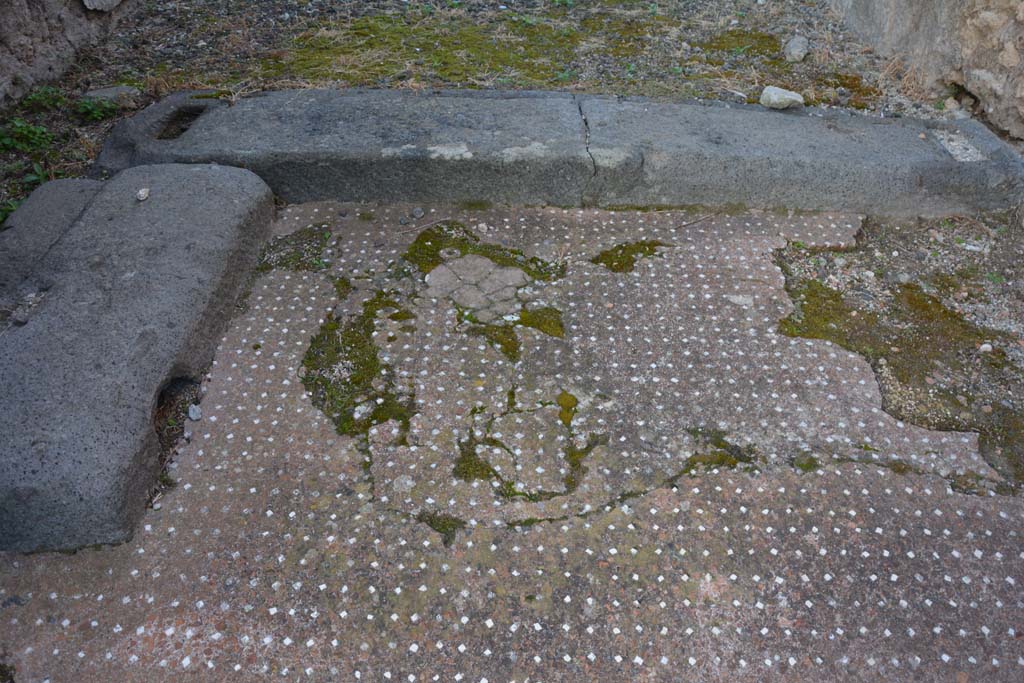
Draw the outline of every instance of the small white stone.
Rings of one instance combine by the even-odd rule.
[[[147,200],[150,194],[150,188],[142,188],[137,192],[136,196],[137,200],[141,202]]]
[[[991,353],[993,350],[993,346],[988,343],[984,343],[980,345],[979,350],[982,353]]]
[[[807,38],[799,35],[790,39],[786,44],[784,48],[784,56],[787,62],[796,63],[802,62],[805,58],[809,51],[809,42]]]
[[[804,100],[801,94],[773,86],[768,86],[764,88],[760,97],[760,104],[768,108],[781,110],[804,105]]]
[[[195,421],[199,421],[202,417],[202,411],[200,406],[193,404],[188,407],[188,416],[190,420]]]

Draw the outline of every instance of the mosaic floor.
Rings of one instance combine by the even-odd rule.
[[[775,330],[793,308],[772,254],[789,240],[822,247],[851,246],[860,224],[855,217],[603,212],[576,209],[480,210],[402,206],[379,208],[324,203],[285,208],[244,310],[234,320],[202,385],[201,418],[190,422],[168,473],[178,484],[157,499],[130,544],[75,553],[0,556],[0,650],[17,681],[295,680],[450,681],[1018,681],[1024,678],[1023,506],[1017,497],[956,494],[948,481],[959,474],[997,483],[999,476],[979,457],[976,434],[933,431],[903,423],[886,414],[872,370],[862,358],[824,341],[785,337]]]

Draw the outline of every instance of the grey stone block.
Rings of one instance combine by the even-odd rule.
[[[0,466],[0,550],[73,549],[87,544],[120,542],[130,537],[158,470],[158,445],[152,417],[161,388],[174,377],[197,377],[211,359],[250,266],[268,233],[273,211],[271,191],[255,174],[229,167],[166,165],[131,168],[106,183],[60,182],[44,184],[11,218],[12,228],[0,234],[0,272],[5,272],[2,294],[22,299],[22,318],[6,321],[0,340]],[[137,192],[149,187],[149,198],[139,202]]]
[[[5,223],[5,231],[0,234],[0,261],[4,266],[0,271],[0,307],[17,296],[17,290],[22,281],[38,266],[39,262],[66,232],[103,186],[102,182],[85,179],[62,179],[47,183],[44,188],[33,193]]]
[[[883,215],[939,215],[1012,206],[1024,192],[1024,164],[1015,152],[975,121],[946,122],[875,118],[810,108],[786,113],[742,105],[662,103],[644,100],[551,93],[358,91],[301,90],[266,93],[232,105],[178,93],[116,127],[95,168],[106,173],[142,163],[218,163],[250,168],[286,200],[473,201],[572,206],[743,204],[750,207],[855,211]],[[976,159],[959,161],[944,146],[939,134],[956,137],[977,152]]]
[[[748,106],[693,106],[584,96],[580,107],[589,124],[590,150],[598,167],[594,180],[587,188],[583,202],[604,205],[742,204],[751,207],[857,211],[879,215],[942,215],[964,211],[1004,208],[1024,194],[1024,168],[1019,157],[982,126],[969,121],[953,124],[905,119],[880,119],[840,113],[818,114],[771,112]],[[978,150],[983,158],[976,162],[960,162],[953,158],[935,135],[935,130],[950,131]]]
[[[261,176],[285,201],[298,202],[330,198],[339,200],[488,201],[539,204],[577,204],[583,183],[592,175],[592,165],[583,143],[583,125],[573,96],[559,93],[418,94],[401,91],[348,91],[300,90],[269,92],[223,107],[221,102],[178,94],[173,102],[163,101],[115,130],[96,167],[109,172],[137,163],[212,162],[249,168]],[[158,138],[168,120],[198,111],[205,112],[175,139]]]

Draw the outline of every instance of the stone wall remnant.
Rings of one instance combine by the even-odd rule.
[[[68,69],[78,50],[99,40],[111,30],[120,14],[118,10],[131,3],[121,0],[0,0],[0,109],[17,100],[37,84],[60,77]]]
[[[990,122],[1015,137],[1024,139],[1024,3],[1020,0],[831,0],[832,5],[843,14],[846,24],[883,54],[902,56],[915,71],[923,86],[938,97],[950,87],[962,87],[978,100]]]

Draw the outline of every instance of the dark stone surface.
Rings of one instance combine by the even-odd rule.
[[[768,112],[760,108],[691,106],[588,96],[580,103],[589,123],[591,152],[597,165],[597,174],[584,199],[593,204],[673,205],[691,203],[740,203],[748,206],[854,210],[879,214],[911,215],[956,213],[964,210],[1000,208],[1024,191],[1024,170],[1018,157],[985,128],[970,120],[949,124],[908,119],[880,119],[848,115],[819,116],[796,112]],[[954,130],[988,160],[976,162],[957,162],[935,137],[931,129]]]
[[[113,172],[128,165],[174,161],[219,163],[244,167],[256,172],[287,202],[319,199],[445,201],[494,201],[514,203],[577,204],[583,184],[594,172],[583,143],[584,129],[574,97],[559,93],[506,93],[426,95],[392,91],[351,91],[302,90],[269,92],[226,107],[220,101],[176,95],[172,104],[160,103],[115,130],[97,164],[100,169]],[[157,139],[164,127],[160,123],[187,107],[210,108],[176,139]]]
[[[285,200],[481,201],[572,206],[739,204],[760,208],[827,209],[894,215],[943,215],[1011,206],[1024,191],[1024,167],[1019,156],[981,125],[973,121],[947,122],[881,119],[813,109],[782,113],[744,105],[656,103],[650,101],[553,93],[350,91],[301,90],[264,93],[232,105],[179,93],[116,127],[95,168],[105,174],[138,164],[175,162],[228,164],[253,169]],[[953,134],[976,152],[977,161],[958,161],[944,147],[936,133]]]
[[[46,189],[32,194],[6,222],[6,230],[0,234],[0,261],[4,266],[0,271],[0,307],[18,298],[17,291],[22,282],[38,265],[40,261],[63,236],[104,185],[100,182],[84,179],[60,179],[46,184]]]
[[[129,539],[158,471],[158,448],[152,417],[161,387],[175,377],[197,377],[210,360],[244,280],[269,229],[273,208],[270,190],[252,173],[226,167],[165,165],[130,169],[104,184],[46,183],[12,218],[12,228],[0,234],[0,272],[16,272],[19,277],[5,279],[2,293],[19,301],[18,317],[6,322],[0,338],[0,434],[0,548],[18,550],[61,549]],[[136,193],[149,187],[149,198],[140,202]]]

